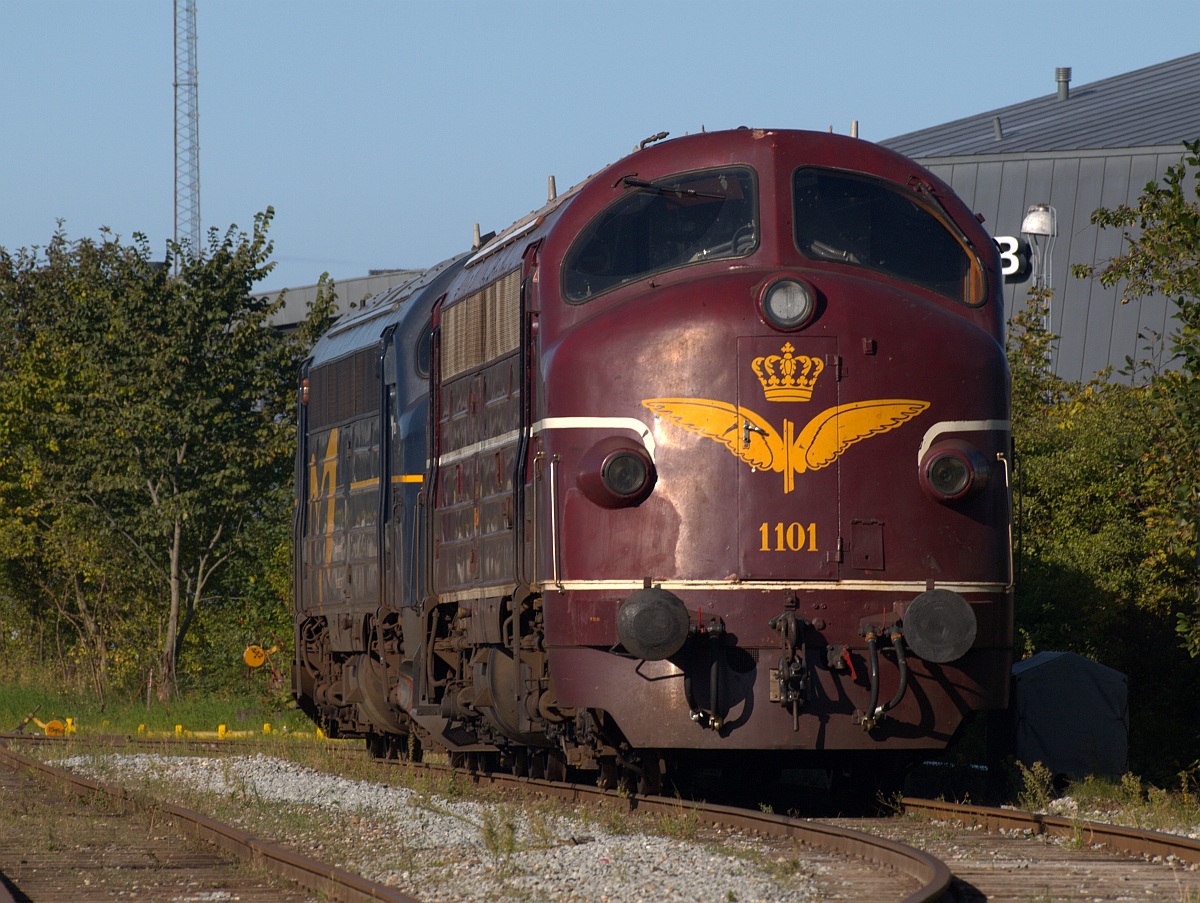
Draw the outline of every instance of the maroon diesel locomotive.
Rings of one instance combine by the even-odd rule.
[[[571,768],[655,790],[671,767],[735,765],[754,756],[779,766],[871,769],[947,745],[969,714],[1006,706],[1012,642],[1008,391],[997,253],[990,237],[946,184],[910,160],[864,141],[821,133],[741,129],[649,143],[475,248],[374,299],[340,321],[319,343],[302,371],[297,483],[294,695],[331,736],[362,736],[380,756],[440,748],[460,760],[556,777]]]

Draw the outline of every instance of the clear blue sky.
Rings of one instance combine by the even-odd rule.
[[[276,270],[261,288],[312,283],[326,270],[337,280],[363,275],[371,268],[428,266],[468,246],[473,222],[498,230],[543,203],[549,173],[562,190],[629,151],[640,139],[662,130],[677,134],[745,125],[847,131],[859,119],[861,137],[878,140],[1054,92],[1054,67],[1072,66],[1076,86],[1200,50],[1200,20],[1194,0],[900,0],[893,2],[778,0],[586,0],[442,0],[197,0],[202,221],[204,228],[250,227],[255,213],[273,205]],[[171,0],[0,0],[0,247],[45,245],[61,218],[70,237],[94,236],[106,225],[125,238],[144,232],[156,253],[174,233],[173,16]]]

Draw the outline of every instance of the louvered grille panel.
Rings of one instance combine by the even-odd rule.
[[[363,415],[377,408],[379,390],[376,369],[377,349],[370,348],[312,371],[309,376],[309,391],[308,424],[310,430]]]
[[[484,312],[476,293],[443,312],[442,339],[442,378],[447,379],[480,365],[483,359]]]
[[[500,279],[446,309],[442,316],[441,344],[442,378],[449,379],[512,351],[518,347],[520,335],[520,270],[514,270]]]
[[[486,311],[485,352],[485,360],[492,360],[518,348],[520,331],[519,314],[520,283],[519,272],[515,270],[484,290]]]

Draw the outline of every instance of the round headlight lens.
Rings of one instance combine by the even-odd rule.
[[[939,443],[927,452],[920,465],[920,480],[925,491],[935,499],[942,502],[952,502],[967,499],[979,493],[989,483],[990,469],[987,459],[979,449],[966,442],[953,440]]]
[[[956,497],[966,489],[971,479],[971,471],[966,461],[957,454],[945,454],[935,458],[928,466],[927,477],[931,488],[938,494],[948,498]]]
[[[599,440],[580,457],[576,477],[576,485],[587,499],[600,507],[612,509],[632,507],[642,504],[652,493],[657,478],[653,461],[643,446],[625,437],[609,436]]]
[[[786,330],[795,329],[805,324],[813,315],[816,305],[814,292],[808,285],[793,279],[782,279],[771,284],[765,291],[762,301],[763,312],[768,321],[776,328]]]
[[[634,452],[622,450],[610,455],[602,466],[601,477],[606,487],[615,494],[622,497],[629,497],[638,494],[645,487],[649,472],[646,461]]]

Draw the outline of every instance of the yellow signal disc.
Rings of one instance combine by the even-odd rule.
[[[257,668],[262,666],[266,660],[266,653],[259,645],[250,645],[246,649],[243,655],[243,659],[247,666],[251,668]]]

